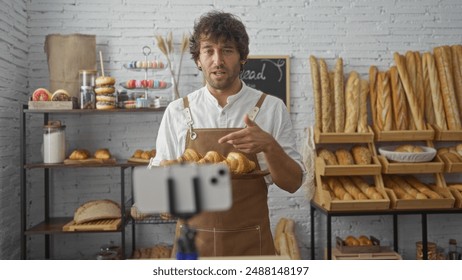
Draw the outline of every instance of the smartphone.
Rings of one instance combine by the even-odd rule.
[[[204,211],[222,211],[230,209],[232,205],[232,198],[231,177],[227,165],[223,163],[217,164],[187,164],[175,165],[164,167],[154,167],[150,169],[143,166],[135,167],[132,174],[134,199],[134,204],[141,213],[151,214],[162,213],[170,213],[177,216],[194,214]]]

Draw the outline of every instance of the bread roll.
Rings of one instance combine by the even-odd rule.
[[[388,72],[381,72],[378,74],[377,81],[377,122],[378,120],[377,126],[380,130],[384,131],[388,131],[392,130],[393,126],[392,115],[392,109],[391,92],[390,85],[389,76]]]
[[[367,147],[360,145],[354,145],[352,149],[353,159],[354,157],[354,162],[359,165],[364,165],[371,164],[372,162],[372,156],[370,151]]]
[[[422,109],[418,105],[418,101],[416,97],[409,77],[407,73],[406,64],[403,58],[398,53],[394,53],[394,59],[398,69],[399,76],[402,82],[411,113],[412,113],[413,121],[415,125],[417,130],[425,130],[425,124],[423,118]]]
[[[105,149],[99,149],[95,151],[94,156],[97,159],[109,159],[111,158],[111,154],[108,149],[104,148]]]
[[[368,132],[368,125],[367,118],[368,114],[367,109],[367,99],[369,92],[369,82],[366,80],[360,79],[360,83],[359,112],[358,129],[357,129],[359,133],[364,133]]]
[[[322,131],[322,123],[321,102],[321,86],[318,63],[316,59],[312,54],[309,59],[310,63],[311,73],[313,92],[314,99],[315,117],[315,127],[321,131]]]
[[[334,95],[335,117],[335,132],[344,132],[345,124],[345,98],[344,87],[343,64],[343,58],[338,58],[336,63],[334,75]]]
[[[342,185],[349,194],[356,200],[367,200],[368,198],[353,182],[349,177],[341,176],[340,178],[339,176],[339,180],[342,184]]]
[[[413,145],[407,144],[403,145],[401,145],[397,147],[394,151],[397,152],[417,153],[425,152],[424,151],[421,147]]]
[[[360,244],[359,240],[352,236],[347,236],[347,238],[345,238],[344,243],[348,246],[359,246]]]
[[[75,210],[74,215],[74,222],[77,224],[98,220],[105,219],[115,219],[121,217],[121,212],[119,204],[111,200],[105,199],[103,200],[95,200],[89,201],[83,204]]]
[[[460,114],[459,114],[455,92],[454,87],[454,80],[453,80],[450,50],[448,46],[443,46],[434,48],[434,52],[435,58],[441,89],[444,108],[446,116],[447,125],[449,130],[460,130],[461,128]]]
[[[462,46],[460,45],[453,45],[451,47],[452,69],[453,74],[454,78],[454,88],[458,107],[459,115],[461,114],[462,110],[462,73],[461,71],[462,65],[460,65],[459,57],[457,56],[462,55]]]
[[[362,246],[370,246],[372,245],[372,241],[367,237],[363,235],[361,235],[358,239],[361,247]]]
[[[76,149],[70,154],[69,159],[74,160],[81,160],[88,159],[90,156],[90,152],[88,150],[84,149]]]
[[[345,131],[347,133],[352,133],[357,131],[357,128],[359,116],[359,105],[360,83],[360,78],[358,72],[352,71],[349,76],[347,81],[345,95],[346,93],[346,104]]]
[[[407,105],[405,94],[402,85],[401,81],[399,77],[398,71],[396,66],[392,66],[389,71],[390,77],[390,82],[392,97],[393,110],[394,122],[396,130],[407,130],[409,126],[408,116]]]
[[[332,96],[333,94],[331,90],[329,78],[329,74],[326,62],[322,59],[320,59],[320,76],[322,97],[321,98],[321,102],[322,114],[321,112],[322,120],[322,132],[334,132],[334,107],[331,101],[333,98]]]
[[[435,124],[436,122],[434,109],[433,105],[432,94],[429,72],[428,67],[428,58],[425,57],[428,56],[428,53],[424,53],[422,57],[422,67],[423,87],[425,99],[424,104],[425,102],[424,112],[425,118],[427,123]]]
[[[330,151],[324,148],[321,148],[318,152],[318,156],[321,158],[325,160],[326,165],[338,165],[338,162],[335,155]]]
[[[442,96],[440,88],[440,84],[438,76],[438,73],[434,59],[431,53],[424,53],[423,59],[427,67],[429,77],[431,94],[432,101],[435,117],[435,122],[441,130],[446,130],[447,128],[446,115],[445,117],[444,106]]]
[[[335,156],[336,154],[337,161],[339,164],[340,165],[352,165],[354,164],[354,160],[352,155],[348,150],[344,149],[339,149],[335,151]]]

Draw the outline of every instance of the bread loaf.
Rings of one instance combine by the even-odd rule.
[[[345,245],[348,246],[359,246],[360,244],[359,240],[352,236],[347,236],[344,241]]]
[[[372,156],[370,151],[367,147],[360,145],[356,145],[352,147],[352,152],[355,163],[359,165],[364,165],[371,164],[372,162]]]
[[[343,58],[338,58],[336,63],[334,75],[334,95],[335,117],[335,132],[344,132],[345,124],[345,98],[344,87],[343,64]]]
[[[454,88],[457,102],[459,114],[460,115],[462,111],[462,75],[461,68],[462,70],[462,65],[460,65],[459,56],[460,55],[462,55],[462,46],[460,45],[452,45],[451,48],[452,68],[454,84]]]
[[[74,222],[77,224],[98,220],[105,219],[113,219],[121,217],[121,212],[119,204],[111,200],[105,199],[103,200],[95,200],[89,201],[85,203],[75,210],[74,215]]]
[[[405,64],[410,84],[417,99],[418,99],[416,90],[417,86],[416,87],[417,79],[417,70],[415,58],[414,53],[411,51],[407,51],[404,56],[405,60]]]
[[[430,189],[428,186],[421,182],[413,176],[406,176],[405,178],[406,182],[407,182],[422,193],[432,199],[437,199],[442,198],[442,196],[436,192]]]
[[[339,181],[343,184],[342,185],[349,194],[356,200],[366,200],[368,199],[366,195],[357,187],[349,177],[348,177],[343,176],[339,177]]]
[[[389,71],[390,77],[391,94],[392,98],[394,122],[396,130],[407,130],[409,126],[407,104],[405,94],[402,85],[401,81],[399,77],[398,71],[396,66],[392,66]]]
[[[111,158],[111,154],[108,149],[104,148],[105,149],[99,149],[95,151],[94,156],[97,159],[109,159]]]
[[[404,199],[408,200],[409,199],[413,199],[413,197],[407,193],[396,183],[389,177],[387,176],[383,176],[383,180],[386,188],[388,188],[392,190],[395,194],[398,199]]]
[[[69,159],[74,160],[81,160],[88,159],[90,156],[90,152],[88,150],[84,149],[76,149],[70,154]]]
[[[360,83],[359,112],[358,128],[357,129],[359,133],[364,133],[368,132],[368,125],[367,118],[368,114],[367,109],[367,99],[369,92],[369,82],[366,80],[360,79]]]
[[[407,101],[408,101],[409,108],[412,114],[412,118],[415,125],[416,129],[421,130],[425,130],[425,124],[423,118],[422,109],[418,106],[418,102],[413,89],[412,84],[407,72],[406,65],[404,60],[399,53],[394,53],[394,58],[396,65],[398,69],[399,76],[402,82],[405,92]],[[411,120],[408,121],[411,123]]]
[[[335,155],[330,151],[324,148],[320,148],[318,152],[318,156],[324,160],[327,166],[328,165],[338,165],[338,162]]]
[[[376,200],[383,199],[383,196],[377,191],[376,187],[373,187],[368,184],[362,177],[356,176],[352,176],[351,179],[358,188],[370,199],[374,199]]]
[[[432,92],[429,73],[428,64],[428,53],[424,53],[422,57],[422,68],[423,86],[425,101],[424,113],[425,117],[427,123],[434,124],[436,123],[435,114],[433,104],[432,96]]]
[[[360,237],[359,235],[358,241],[359,239],[360,246],[370,246],[372,245],[372,241],[367,237],[363,235],[361,235]]]
[[[327,177],[327,183],[328,185],[335,194],[335,196],[341,200],[348,201],[353,200],[353,199],[352,195],[348,192],[346,190],[341,183],[338,178],[333,177],[329,177],[328,179]]]
[[[369,69],[369,83],[370,91],[369,89],[370,99],[370,105],[372,118],[372,122],[376,124],[377,124],[376,99],[377,80],[378,70],[376,66],[371,66]]]
[[[321,112],[322,120],[322,132],[334,132],[334,107],[331,100],[333,100],[332,93],[330,85],[330,81],[328,69],[326,62],[322,59],[320,59],[320,76],[322,97],[321,98],[321,102],[322,114]]]
[[[393,175],[389,177],[397,184],[407,193],[413,197],[415,199],[427,199],[428,197],[420,192],[405,181],[401,176]]]
[[[321,86],[318,63],[316,59],[312,54],[309,58],[311,71],[312,85],[313,89],[315,116],[315,127],[321,131],[322,131],[322,127],[321,98]]]
[[[441,89],[443,103],[446,116],[447,125],[449,130],[460,130],[461,126],[460,115],[458,110],[456,97],[454,87],[454,80],[453,80],[450,50],[448,46],[443,46],[434,48],[434,52],[435,58]]]
[[[357,127],[359,116],[359,103],[360,83],[359,73],[352,71],[349,76],[347,81],[345,95],[346,93],[346,103],[345,130],[343,130],[347,133],[352,133],[357,131]]]
[[[429,52],[423,54],[423,61],[427,68],[430,85],[431,96],[435,117],[435,122],[440,129],[446,130],[447,128],[446,118],[444,108],[438,75],[435,62],[433,56]]]
[[[352,155],[348,150],[344,149],[339,149],[335,151],[335,156],[336,154],[337,161],[339,164],[340,165],[352,165],[354,164],[354,160]]]
[[[280,249],[280,243],[278,242],[276,242],[282,238],[284,234],[285,224],[287,223],[288,219],[283,217],[284,218],[280,218],[276,226],[275,233],[275,239],[274,237],[275,243],[275,249],[277,254],[281,254]]]
[[[377,81],[377,122],[378,120],[377,126],[380,130],[384,131],[388,131],[392,130],[393,126],[392,115],[392,109],[391,92],[388,72],[381,72],[378,74]]]
[[[423,85],[422,63],[420,52],[413,52],[414,58],[415,56],[416,79],[415,88],[415,92],[420,108],[423,108],[423,112],[425,112],[426,108],[425,99],[425,95]]]

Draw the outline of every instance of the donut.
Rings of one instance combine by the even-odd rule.
[[[113,77],[107,76],[101,76],[97,78],[96,77],[95,83],[96,87],[100,87],[109,85],[111,86],[115,84],[115,79]]]
[[[32,95],[32,100],[35,101],[51,101],[52,97],[51,93],[46,89],[44,88],[39,88],[35,90]]]
[[[107,94],[113,94],[115,92],[115,88],[112,86],[107,86],[103,87],[95,87],[94,92],[95,90],[96,95]]]
[[[115,102],[116,99],[114,95],[97,95],[96,97],[96,101],[99,102]]]
[[[71,97],[67,91],[63,89],[57,89],[53,94],[51,100],[54,101],[70,101],[71,99]]]
[[[107,110],[114,109],[116,108],[115,104],[104,103],[102,102],[97,102],[96,105],[96,109],[99,110]]]

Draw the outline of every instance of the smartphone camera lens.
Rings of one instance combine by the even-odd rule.
[[[216,185],[218,183],[218,179],[216,177],[212,177],[210,180],[210,181],[212,185]]]
[[[222,176],[226,175],[226,170],[224,169],[219,169],[218,172],[219,175]]]

